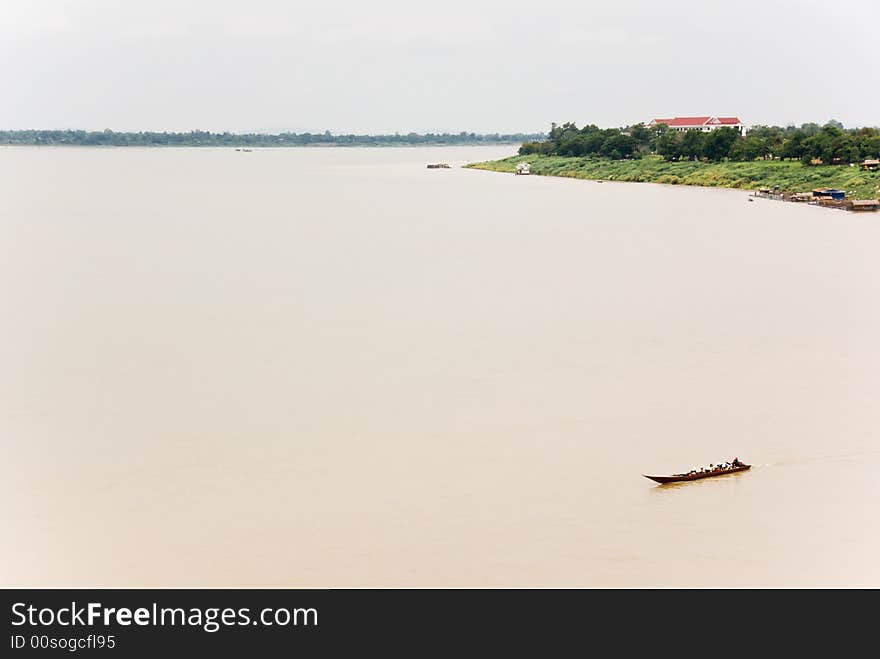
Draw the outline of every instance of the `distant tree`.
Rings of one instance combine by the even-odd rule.
[[[869,136],[863,138],[860,142],[860,152],[863,158],[880,158],[880,135],[871,137]]]
[[[655,139],[655,149],[656,153],[662,156],[667,160],[677,160],[682,157],[681,143],[682,141],[682,134],[678,132],[669,130],[665,130]]]
[[[633,139],[635,146],[635,150],[644,153],[652,151],[653,142],[656,136],[654,131],[643,124],[643,122],[629,127],[626,131]]]
[[[332,135],[329,131],[319,134],[301,133],[282,133],[274,135],[248,133],[244,134],[216,133],[200,130],[177,133],[135,132],[117,132],[108,129],[101,131],[0,131],[0,144],[69,144],[84,145],[145,146],[173,145],[186,146],[303,146],[318,142],[342,145],[449,144],[491,143],[498,142],[507,143],[542,139],[542,134],[479,135],[465,132],[458,135],[429,133],[424,135],[415,133],[386,135]]]
[[[521,148],[521,153],[541,153],[550,155],[583,156],[599,155],[609,158],[639,157],[647,153],[656,153],[668,160],[701,158],[710,161],[729,159],[746,161],[761,158],[799,159],[807,164],[817,161],[828,163],[851,163],[863,158],[880,157],[880,128],[868,127],[847,130],[837,121],[831,120],[822,125],[807,122],[799,127],[755,125],[744,137],[728,126],[707,132],[697,130],[684,132],[674,131],[664,124],[651,125],[635,124],[622,129],[614,128],[602,129],[592,123],[579,129],[572,121],[560,126],[553,122],[547,141],[527,141]],[[57,136],[40,134],[37,138],[29,137],[25,139],[58,140]],[[82,137],[64,138],[74,140],[95,139],[88,134]],[[475,136],[480,141],[492,136]],[[122,138],[117,134],[112,137],[117,141]],[[11,143],[7,137],[5,143]]]
[[[556,151],[559,155],[572,157],[585,155],[585,136],[578,133],[572,134],[564,134],[558,143]]]
[[[800,132],[794,134],[794,136],[784,142],[778,155],[782,159],[800,159],[804,154],[803,140],[804,138]]]
[[[732,145],[730,152],[730,157],[732,160],[745,161],[752,161],[766,154],[766,145],[763,139],[759,137],[752,136],[751,133],[747,136],[738,140]]]
[[[733,128],[725,126],[711,131],[704,136],[703,143],[702,155],[709,160],[714,161],[718,161],[729,157],[731,148],[736,141],[740,138],[739,132]]]
[[[597,154],[601,152],[601,149],[608,136],[606,136],[605,132],[599,129],[594,127],[595,129],[588,133],[584,137],[584,142],[586,153],[591,154]]]
[[[833,160],[834,150],[833,138],[828,132],[824,131],[811,136],[804,140],[805,155],[810,157],[810,162],[813,159],[819,159],[825,164],[831,164]]]
[[[619,133],[605,139],[601,147],[601,154],[612,159],[618,159],[631,157],[636,147],[636,142],[633,137]]]
[[[541,153],[542,142],[525,142],[519,147],[518,152],[519,155],[527,155]]]
[[[694,160],[699,158],[703,151],[704,133],[697,129],[693,129],[685,131],[681,146],[681,155],[690,160]]]
[[[666,133],[670,130],[668,124],[661,122],[653,125],[653,130],[655,137],[659,137]]]

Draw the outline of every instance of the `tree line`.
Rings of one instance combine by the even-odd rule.
[[[67,130],[28,130],[0,131],[0,145],[65,145],[88,146],[252,146],[256,147],[326,145],[347,146],[434,145],[464,145],[518,143],[544,139],[544,133],[478,134],[472,132],[419,134],[412,132],[404,134],[366,135],[345,134],[335,135],[328,131],[321,133],[238,134],[227,132],[220,133],[205,131],[175,132],[118,132],[109,129],[101,131]]]
[[[723,127],[708,131],[697,130],[677,131],[664,124],[647,126],[641,123],[626,127],[602,129],[592,124],[579,129],[574,123],[552,124],[546,140],[525,142],[519,149],[520,155],[538,154],[562,156],[598,156],[613,159],[632,159],[651,154],[659,155],[668,161],[701,160],[716,162],[724,160],[751,161],[758,159],[800,160],[805,164],[847,164],[880,157],[880,128],[845,129],[839,122],[831,120],[825,124],[807,123],[799,127],[755,126],[744,136],[735,128]]]

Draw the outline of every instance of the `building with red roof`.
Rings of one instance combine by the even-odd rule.
[[[663,123],[669,126],[671,130],[681,131],[694,130],[709,131],[725,126],[734,128],[742,133],[745,127],[738,117],[725,117],[704,116],[700,117],[685,117],[663,118],[655,118],[648,124],[649,126]]]

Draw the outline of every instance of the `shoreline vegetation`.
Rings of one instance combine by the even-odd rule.
[[[767,189],[789,194],[809,192],[816,188],[831,188],[844,191],[850,200],[867,200],[880,198],[880,172],[876,162],[880,155],[880,128],[847,129],[832,119],[823,126],[813,123],[799,127],[755,126],[744,135],[732,128],[723,127],[704,132],[699,130],[676,131],[662,123],[649,125],[639,124],[623,128],[601,129],[592,124],[579,129],[574,123],[552,124],[547,140],[523,142],[518,155],[503,159],[469,164],[468,168],[514,173],[518,163],[529,163],[531,174],[598,180],[657,183],[752,190]]]
[[[416,133],[375,135],[333,134],[329,131],[322,133],[283,133],[273,134],[251,133],[215,133],[207,131],[173,132],[131,132],[68,130],[20,130],[6,131],[0,130],[0,145],[11,146],[173,146],[245,147],[353,146],[420,146],[514,144],[544,139],[545,135],[541,133],[529,134],[522,133],[506,134],[478,134],[471,132],[449,133]]]
[[[779,161],[730,162],[712,163],[688,161],[680,162],[669,162],[658,156],[649,156],[634,160],[613,160],[601,157],[570,157],[533,155],[519,155],[495,161],[471,163],[464,167],[497,172],[514,173],[517,163],[530,163],[530,174],[594,180],[655,183],[754,190],[779,186],[779,190],[793,193],[805,192],[824,187],[844,190],[849,199],[877,199],[880,194],[880,172],[861,171],[854,167],[835,165],[806,166],[799,162]]]

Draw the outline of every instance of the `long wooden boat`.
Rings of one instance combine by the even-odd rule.
[[[723,469],[716,469],[709,471],[686,474],[675,474],[667,476],[658,476],[642,475],[647,478],[661,484],[690,481],[725,475],[750,469],[752,465],[742,464],[740,466]]]

